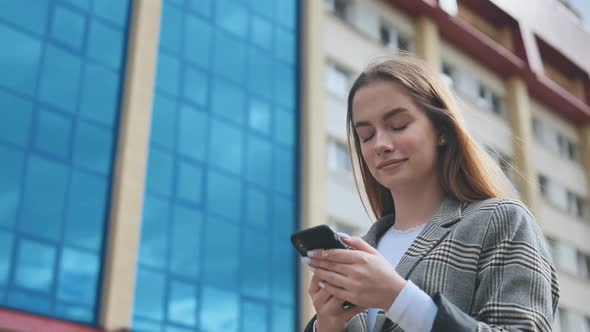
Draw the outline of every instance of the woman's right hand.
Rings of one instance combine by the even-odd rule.
[[[312,278],[308,292],[312,299],[313,305],[317,314],[315,330],[317,332],[343,332],[347,323],[352,317],[365,309],[357,306],[353,306],[347,309],[343,309],[342,306],[345,301],[331,295],[319,286],[320,280],[314,275]]]

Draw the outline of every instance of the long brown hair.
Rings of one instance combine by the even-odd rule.
[[[374,216],[379,218],[394,211],[394,202],[390,190],[379,183],[371,174],[362,156],[359,137],[354,127],[352,116],[352,106],[355,95],[358,90],[372,83],[380,81],[395,82],[405,89],[415,102],[425,113],[439,132],[444,133],[447,143],[439,149],[438,156],[441,185],[444,193],[460,201],[469,202],[495,197],[513,196],[514,189],[505,175],[482,148],[477,145],[465,128],[451,92],[438,76],[421,61],[406,55],[389,56],[369,65],[354,82],[349,92],[347,106],[347,134],[349,150],[357,190],[366,209],[358,184],[353,157],[354,154],[360,168],[364,188]]]

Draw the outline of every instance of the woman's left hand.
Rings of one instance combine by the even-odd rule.
[[[378,308],[388,311],[406,283],[389,262],[374,248],[362,239],[358,237],[346,237],[342,236],[341,239],[356,250],[338,249],[318,250],[308,253],[309,259],[304,260],[312,267],[313,273],[322,281],[320,285],[330,294],[339,298],[344,299],[356,305],[368,308]]]

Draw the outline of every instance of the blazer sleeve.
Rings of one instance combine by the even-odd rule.
[[[554,267],[541,232],[530,212],[518,201],[503,201],[494,208],[485,236],[477,268],[477,282],[470,313],[465,313],[439,292],[433,298],[438,310],[432,328],[432,332],[455,331],[519,331],[550,332],[559,299],[559,287]]]

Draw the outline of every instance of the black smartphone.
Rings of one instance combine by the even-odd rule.
[[[304,257],[307,256],[307,251],[318,249],[352,249],[340,239],[339,235],[334,232],[328,225],[320,225],[314,227],[295,232],[291,236],[291,242],[300,255]]]
[[[293,245],[302,257],[306,257],[308,251],[318,249],[353,249],[342,241],[339,235],[332,230],[328,225],[320,225],[314,227],[295,232],[291,236],[291,241]],[[355,305],[347,301],[342,304],[343,309],[347,309]]]

